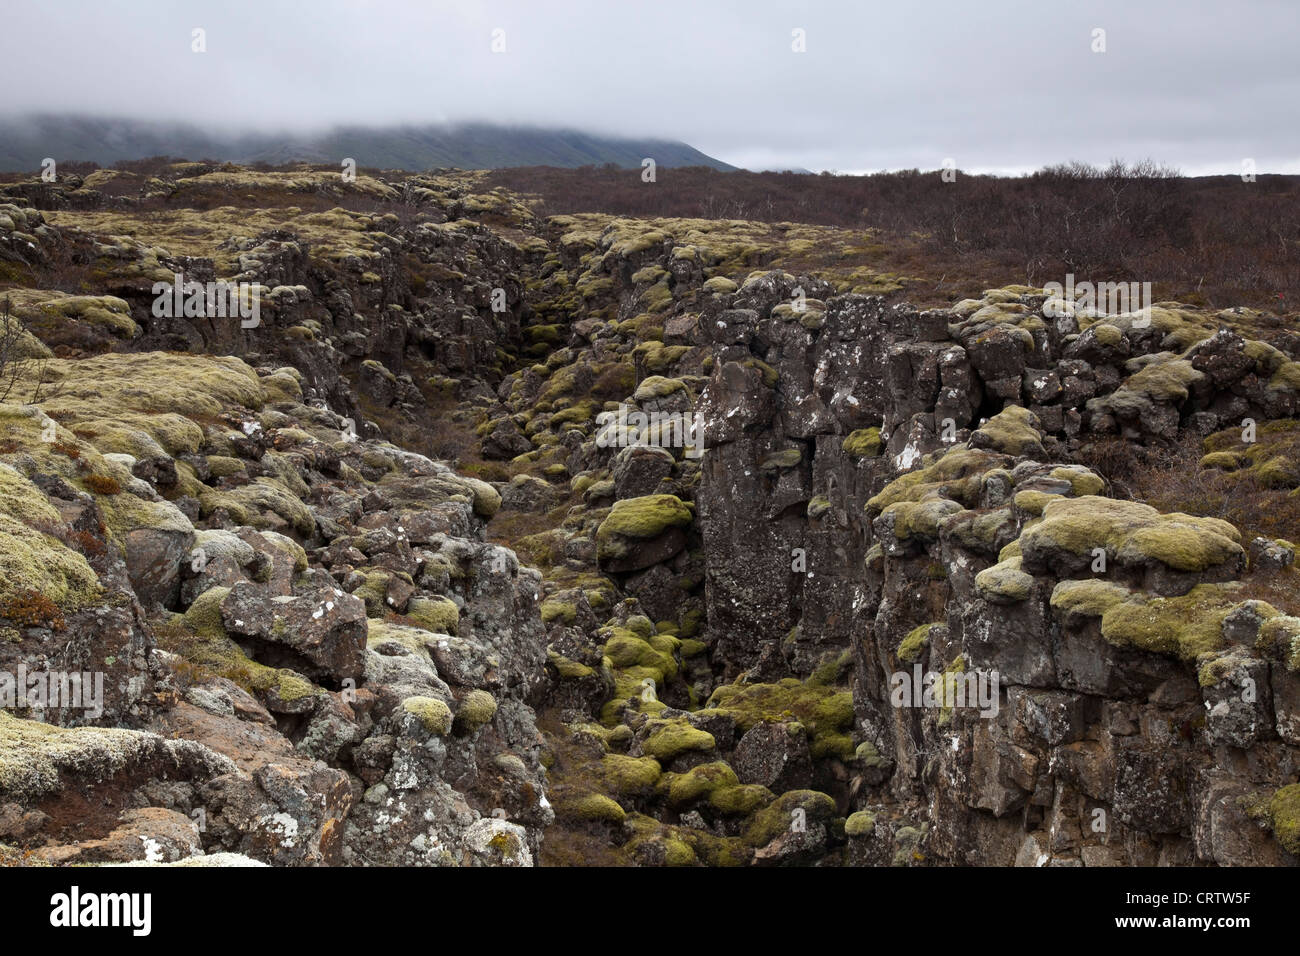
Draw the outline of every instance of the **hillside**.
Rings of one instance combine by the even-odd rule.
[[[269,133],[222,134],[186,124],[55,115],[0,119],[0,172],[38,172],[43,160],[93,162],[106,167],[120,161],[165,156],[249,163],[317,162],[336,165],[349,156],[360,166],[417,171],[442,167],[485,169],[519,166],[573,167],[610,164],[637,169],[648,156],[661,167],[704,166],[723,171],[734,168],[683,143],[653,139],[620,139],[571,130],[469,124],[386,127],[339,127],[317,134]]]

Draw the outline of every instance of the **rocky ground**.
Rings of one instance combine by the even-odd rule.
[[[116,171],[0,185],[0,294],[7,345],[0,424],[0,673],[102,673],[101,712],[28,700],[0,710],[0,862],[27,865],[124,862],[301,865],[1295,865],[1300,850],[1300,593],[1288,530],[1300,535],[1300,339],[1278,315],[1157,303],[1149,315],[1108,315],[1017,285],[923,312],[896,301],[904,280],[862,267],[870,235],[826,227],[732,221],[535,215],[529,198],[483,187],[481,173],[363,176],[176,163],[149,177]],[[156,317],[153,286],[179,275],[260,285],[260,324],[204,314]],[[895,674],[998,681],[986,706],[898,705]],[[603,442],[597,416],[619,410],[700,417],[703,443],[678,441],[652,426],[623,444]],[[1152,487],[1132,479],[1132,464],[1191,446],[1190,465]]]

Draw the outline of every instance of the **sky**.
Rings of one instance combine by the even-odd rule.
[[[847,172],[952,165],[970,172],[1015,173],[1062,161],[1157,160],[1191,174],[1238,173],[1247,159],[1261,172],[1300,172],[1300,3],[1295,0],[1128,0],[1092,2],[1065,0],[803,0],[520,0],[5,0],[5,54],[0,61],[0,114],[69,113],[191,122],[210,129],[312,129],[338,124],[376,125],[471,120],[575,128],[598,133],[682,140],[719,159],[746,168],[801,168]],[[194,30],[202,30],[205,52],[194,52]]]

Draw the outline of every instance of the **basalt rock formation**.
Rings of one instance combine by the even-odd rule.
[[[0,186],[0,289],[12,386],[0,409],[0,697],[10,675],[100,675],[98,705],[16,686],[0,714],[0,860],[29,864],[256,861],[276,865],[1002,865],[1295,864],[1300,848],[1300,602],[1286,507],[1299,487],[1300,340],[1271,315],[1164,303],[1118,315],[1017,285],[924,311],[896,301],[906,279],[869,270],[869,235],[804,225],[583,215],[537,218],[527,197],[479,190],[477,173],[341,177],[308,167],[274,173],[181,162],[149,178],[119,171]],[[152,308],[176,278],[255,285],[260,321]],[[1170,449],[1200,445],[1188,471],[1220,495],[1155,502],[1128,467]],[[1233,503],[1263,487],[1269,520]]]

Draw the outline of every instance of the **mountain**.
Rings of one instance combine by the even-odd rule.
[[[495,168],[518,166],[575,167],[610,163],[627,168],[637,168],[647,156],[663,167],[703,166],[726,171],[734,168],[679,141],[608,137],[576,130],[477,123],[383,127],[339,126],[319,133],[219,133],[180,123],[43,114],[0,119],[0,171],[38,171],[45,156],[62,161],[92,161],[102,165],[159,155],[249,163],[336,162],[351,156],[359,166],[415,170],[438,167]]]

